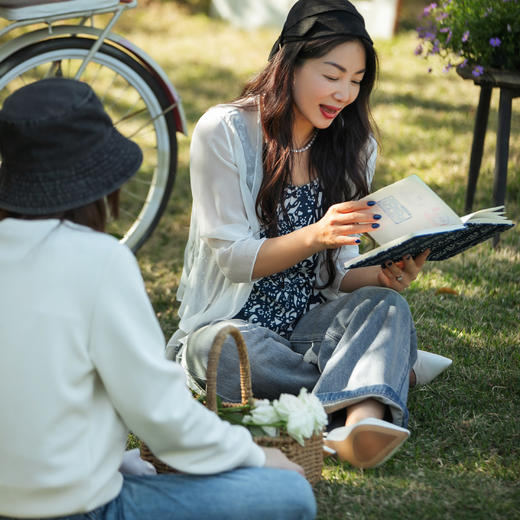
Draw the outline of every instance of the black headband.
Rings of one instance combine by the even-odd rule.
[[[363,18],[352,4],[347,0],[299,0],[293,6],[289,12],[281,33],[270,53],[269,58],[270,60],[284,43],[303,41],[327,37],[345,35],[362,38],[372,45],[373,43],[365,27]]]

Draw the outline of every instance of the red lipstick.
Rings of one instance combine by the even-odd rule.
[[[336,107],[327,105],[320,105],[319,107],[321,112],[324,117],[328,119],[332,119],[335,118],[338,113],[339,113],[340,109]]]

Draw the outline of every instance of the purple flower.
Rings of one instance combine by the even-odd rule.
[[[430,5],[424,8],[422,15],[425,17],[429,15],[431,11],[437,8],[437,3],[431,3]]]
[[[464,59],[461,63],[456,66],[459,68],[464,68],[466,67],[468,63],[468,59]]]
[[[433,43],[432,47],[429,52],[430,55],[439,54],[440,52],[440,44],[439,40],[435,40]]]
[[[490,39],[489,42],[492,47],[498,47],[501,45],[501,41],[498,37],[494,37]]]
[[[428,41],[432,41],[435,40],[436,36],[437,36],[435,32],[432,32],[428,29],[420,28],[419,33],[419,38],[421,38]]]
[[[482,66],[478,65],[476,66],[475,66],[472,72],[472,74],[474,77],[478,77],[482,75],[484,73],[484,69]]]
[[[414,54],[417,56],[421,55],[423,51],[423,46],[419,44],[414,51]]]
[[[445,27],[439,30],[442,33],[448,33],[445,43],[445,45],[449,43],[451,41],[452,35],[452,29],[448,27]]]
[[[453,67],[454,66],[450,63],[448,63],[448,64],[444,66],[443,71],[444,73],[448,73]]]
[[[470,34],[470,31],[468,30],[466,31],[465,31],[462,37],[462,42],[467,42],[469,38]]]

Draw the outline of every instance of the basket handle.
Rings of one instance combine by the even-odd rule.
[[[247,350],[243,336],[237,328],[231,325],[227,325],[220,330],[216,335],[209,354],[206,378],[206,407],[216,413],[217,411],[217,394],[216,390],[217,384],[217,370],[220,356],[226,336],[230,335],[234,338],[238,352],[240,369],[240,381],[242,404],[246,404],[253,398],[251,380],[250,365]]]

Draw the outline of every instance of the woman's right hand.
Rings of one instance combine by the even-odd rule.
[[[289,470],[298,472],[301,475],[305,477],[304,471],[302,467],[294,463],[287,458],[279,449],[273,448],[262,447],[263,450],[266,456],[266,460],[264,466],[267,467]]]
[[[355,235],[372,231],[379,226],[379,219],[382,217],[375,212],[372,208],[372,204],[366,202],[352,201],[332,205],[321,219],[317,222],[308,227],[313,228],[314,236],[318,250],[328,249],[332,249],[347,245],[354,245],[359,243],[359,238]]]
[[[330,207],[326,213],[319,221],[287,234],[265,240],[258,253],[252,275],[253,280],[281,272],[316,253],[329,248],[334,249],[346,245],[354,245],[360,242],[356,234],[365,233],[379,227],[379,217],[368,202],[351,201],[336,204]]]

